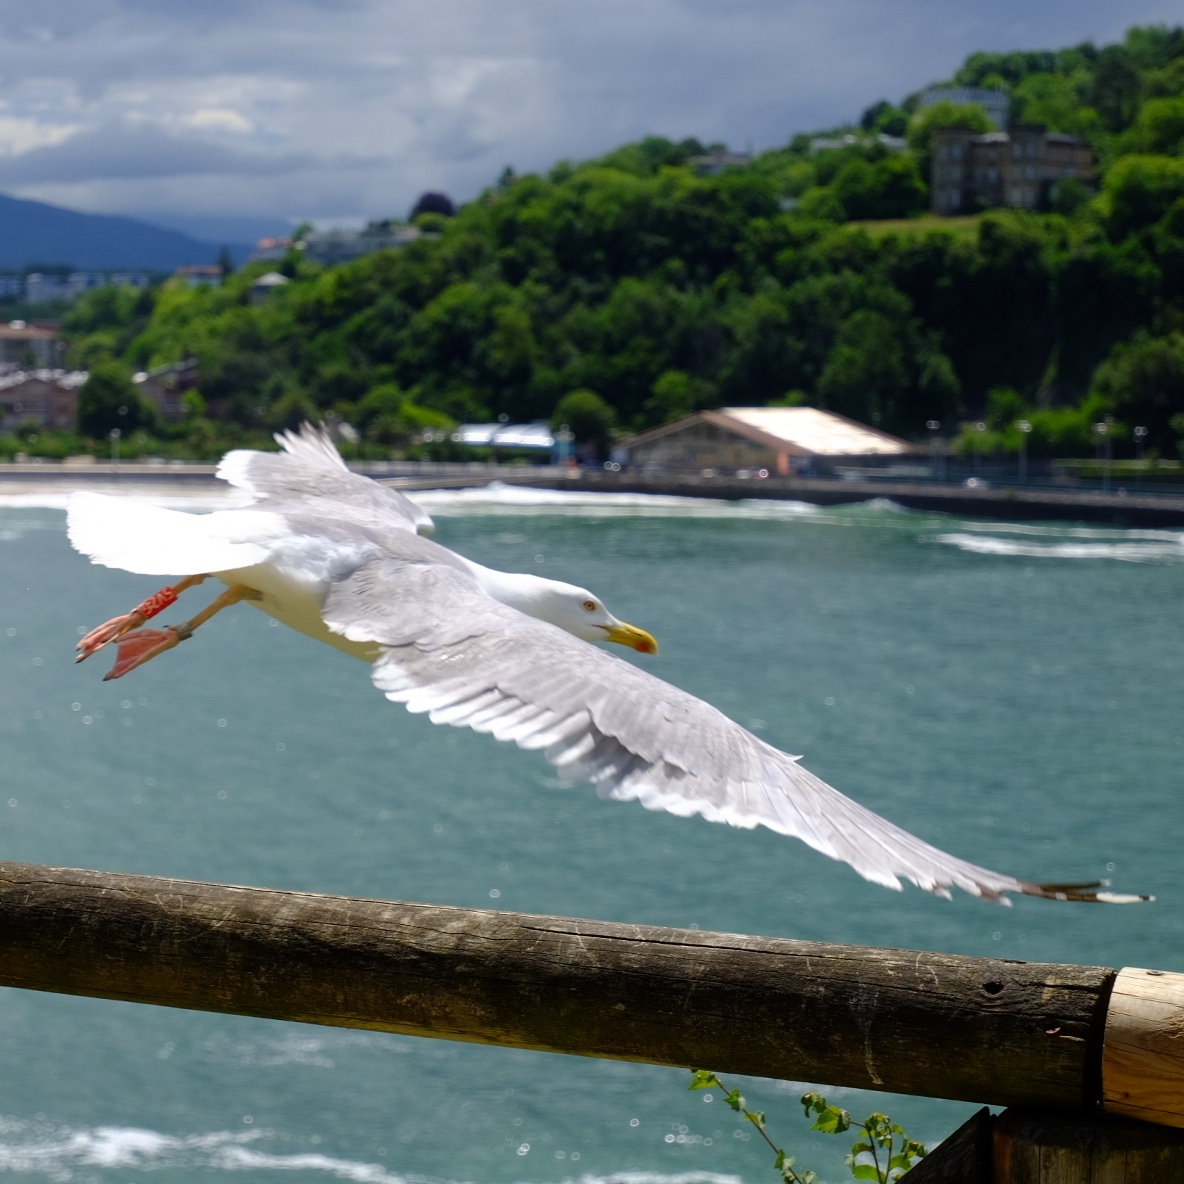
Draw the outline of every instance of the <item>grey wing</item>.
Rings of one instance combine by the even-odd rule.
[[[1005,904],[1007,891],[1063,899],[1123,901],[1118,895],[1096,891],[1101,885],[1039,885],[990,871],[940,851],[851,800],[801,767],[797,759],[771,747],[702,701],[549,624],[530,618],[487,597],[466,573],[432,565],[378,559],[332,587],[322,615],[330,628],[355,641],[375,641],[383,648],[372,678],[387,697],[436,722],[468,727],[529,749],[539,749],[566,778],[591,781],[605,797],[748,828],[760,825],[800,839],[823,854],[845,862],[871,881],[899,890],[902,878],[946,897],[951,886]]]
[[[403,494],[350,471],[326,432],[307,423],[297,432],[278,433],[275,438],[283,450],[277,453],[237,450],[227,453],[218,465],[217,476],[237,487],[247,490],[258,500],[297,503],[329,499],[356,507],[359,515],[384,521],[418,533],[429,534],[434,527],[430,516]]]

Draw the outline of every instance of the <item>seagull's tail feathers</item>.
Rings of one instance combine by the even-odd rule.
[[[267,558],[268,549],[256,543],[230,540],[219,529],[224,518],[220,514],[196,515],[146,504],[134,499],[79,492],[72,495],[67,506],[68,539],[75,548],[97,564],[141,574],[184,575],[226,571],[252,566]]]

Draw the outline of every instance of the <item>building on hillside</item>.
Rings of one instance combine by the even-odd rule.
[[[87,379],[87,372],[44,369],[20,370],[0,376],[0,432],[12,432],[23,426],[32,425],[42,428],[72,430],[77,427],[79,389]]]
[[[7,292],[0,287],[0,294],[24,295],[30,303],[41,303],[54,300],[72,301],[88,291],[108,285],[125,286],[143,289],[150,285],[151,278],[148,272],[131,272],[79,271],[66,274],[52,274],[32,273],[25,278],[20,291]],[[20,279],[20,277],[0,277],[4,280]]]
[[[24,275],[14,274],[1,274],[0,279],[0,298],[20,298],[24,295],[25,287]]]
[[[259,305],[264,303],[276,289],[289,283],[289,279],[280,273],[272,271],[259,277],[250,285],[249,300],[252,305]]]
[[[132,381],[137,385],[140,394],[154,405],[162,420],[166,422],[177,422],[184,418],[185,408],[182,396],[186,391],[196,388],[198,380],[197,361],[191,357],[180,361],[135,374]]]
[[[27,302],[35,304],[70,299],[67,279],[67,275],[53,274],[31,273],[25,277],[24,295]]]
[[[198,287],[204,285],[215,287],[221,286],[223,279],[223,270],[221,266],[216,264],[197,264],[193,265],[184,265],[177,268],[174,275],[177,280],[189,287]]]
[[[278,262],[284,258],[293,245],[293,240],[289,237],[277,236],[263,238],[257,241],[254,249],[248,259],[248,263],[261,262]]]
[[[703,411],[678,421],[656,427],[620,442],[612,454],[632,467],[655,472],[702,472],[729,473],[761,471],[783,475],[814,470],[820,457],[832,461],[838,458],[908,455],[913,449],[908,442],[834,413],[807,407],[775,408],[756,407]]]
[[[1046,207],[1054,196],[1057,183],[1069,177],[1088,184],[1094,180],[1093,150],[1076,136],[1050,132],[1040,124],[1016,124],[1004,132],[977,134],[964,128],[942,128],[934,131],[931,182],[931,206],[933,213],[947,215],[968,212],[986,206],[1031,210]]]
[[[551,451],[555,445],[555,437],[546,421],[536,421],[526,424],[514,424],[498,422],[477,424],[460,424],[451,435],[452,442],[475,447],[507,448],[537,451]]]
[[[751,161],[751,155],[747,153],[740,153],[723,150],[689,158],[688,162],[699,176],[713,176],[718,175],[730,168],[744,167]]]
[[[872,136],[847,133],[841,136],[829,137],[824,136],[811,139],[810,148],[811,153],[840,150],[858,145],[867,146],[877,143],[891,151],[904,151],[907,147],[907,142],[903,137],[893,136],[882,132]]]
[[[406,225],[397,226],[375,225],[362,230],[336,230],[311,232],[302,240],[305,258],[325,266],[335,266],[377,251],[401,247],[422,237],[423,233],[418,227]]]
[[[920,109],[942,102],[948,102],[960,105],[976,104],[983,107],[998,129],[1008,127],[1009,117],[1009,96],[1005,90],[976,87],[929,87],[921,96]]]
[[[0,364],[7,364],[19,367],[39,368],[52,367],[59,359],[64,347],[60,341],[57,329],[42,325],[30,324],[22,320],[14,320],[7,323],[0,323]]]

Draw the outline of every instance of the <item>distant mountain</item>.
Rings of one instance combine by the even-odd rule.
[[[19,270],[33,264],[68,265],[80,270],[129,269],[172,271],[179,265],[216,262],[221,245],[196,239],[182,233],[126,217],[89,214],[37,202],[0,195],[0,269]],[[237,263],[253,249],[247,244],[233,243],[228,245]]]

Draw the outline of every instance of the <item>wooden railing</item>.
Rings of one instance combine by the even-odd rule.
[[[1184,1136],[1162,1128],[1184,1126],[1184,976],[1153,971],[1021,962],[342,897],[0,862],[0,985],[195,1009],[966,1100],[1039,1112],[1038,1123],[1094,1133],[1079,1143],[1096,1160],[1098,1132],[1151,1131],[1150,1150],[1184,1180]],[[1009,1118],[992,1134],[948,1145],[996,1146],[995,1156],[1012,1163],[1018,1119]],[[940,1157],[930,1157],[916,1181],[971,1177],[939,1176]],[[1142,1119],[1158,1128],[1099,1120],[1103,1114]],[[986,1175],[983,1180],[1018,1181],[1020,1176]]]

